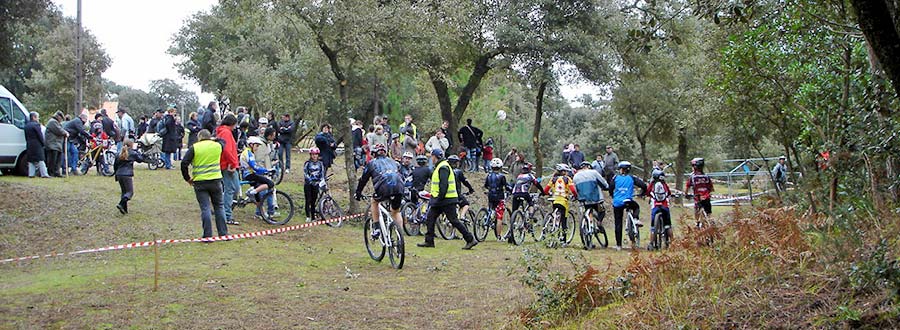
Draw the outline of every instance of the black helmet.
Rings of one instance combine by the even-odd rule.
[[[526,162],[522,167],[521,170],[524,173],[530,173],[533,169],[533,164],[529,163]]]
[[[691,165],[692,167],[703,168],[705,164],[705,162],[704,158],[695,158],[691,160]]]
[[[655,180],[660,181],[664,181],[665,179],[665,173],[661,170],[654,170],[652,173],[652,178]]]
[[[451,155],[447,157],[447,161],[452,164],[454,163],[458,163],[460,161],[460,157],[456,155]]]
[[[423,164],[428,162],[428,160],[426,156],[423,155],[419,155],[415,157],[417,163]]]

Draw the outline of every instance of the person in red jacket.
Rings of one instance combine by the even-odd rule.
[[[493,152],[493,142],[492,138],[488,138],[482,151],[482,155],[483,159],[484,169],[486,173],[490,173],[491,170],[490,165],[491,159],[492,161],[494,157]]]
[[[224,146],[220,160],[220,165],[222,173],[223,193],[223,198],[227,225],[240,225],[234,219],[231,205],[240,191],[240,180],[238,171],[239,165],[237,150],[237,146],[233,132],[237,124],[237,118],[233,115],[229,114],[223,118],[221,124],[216,129],[216,137],[224,142]]]

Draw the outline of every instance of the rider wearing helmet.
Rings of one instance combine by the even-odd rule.
[[[264,175],[270,171],[256,161],[254,153],[265,144],[259,136],[252,136],[247,139],[248,147],[244,149],[240,156],[240,169],[242,170],[243,180],[247,181],[254,187],[247,191],[247,197],[250,202],[257,202],[257,193],[266,191],[270,188],[275,186],[274,182],[269,178]],[[270,216],[275,213],[274,205],[274,201],[266,196],[267,205],[267,212]],[[256,215],[261,217],[261,214]]]
[[[467,243],[463,249],[468,250],[475,246],[478,242],[468,230],[463,223],[458,220],[457,207],[458,199],[460,195],[458,192],[455,172],[447,161],[443,159],[443,151],[435,148],[432,152],[432,162],[436,165],[432,174],[430,191],[432,196],[429,202],[430,206],[426,215],[426,233],[424,242],[416,245],[420,247],[434,247],[435,229],[436,220],[440,215],[444,215],[453,226],[460,232]]]
[[[506,193],[511,191],[511,189],[507,182],[505,175],[499,171],[503,168],[502,160],[498,158],[495,158],[490,161],[490,165],[492,172],[488,174],[485,180],[484,187],[488,196],[489,210],[495,210],[501,201],[506,198]]]
[[[647,184],[639,178],[630,174],[632,166],[630,162],[626,161],[621,161],[618,165],[618,174],[613,178],[611,186],[613,201],[616,243],[616,250],[621,250],[624,211],[627,209],[632,209],[636,224],[639,228],[642,224],[639,219],[639,205],[633,201],[634,191],[635,186],[641,188],[641,196],[645,195],[647,191]]]
[[[705,160],[702,158],[695,158],[691,160],[691,164],[693,171],[689,179],[686,184],[685,192],[692,191],[694,196],[695,206],[695,217],[699,218],[701,208],[707,215],[712,213],[710,196],[714,189],[711,178],[704,173]]]
[[[544,189],[544,194],[550,194],[553,198],[553,209],[560,211],[563,231],[562,242],[566,241],[567,224],[566,219],[568,211],[570,197],[577,197],[577,191],[572,180],[569,176],[571,169],[567,164],[557,164],[555,168],[556,172]]]
[[[530,194],[531,187],[537,187],[540,191],[540,183],[539,181],[532,172],[533,166],[531,163],[525,163],[521,169],[521,173],[516,178],[512,192],[513,197],[512,202],[513,206],[512,210],[516,210],[523,206],[522,201],[527,202],[529,207],[535,203],[534,202]],[[540,194],[544,194],[542,190]]]
[[[450,155],[447,159],[448,162],[454,170],[456,184],[458,193],[462,191],[461,187],[465,186],[468,190],[465,194],[460,194],[458,197],[458,205],[460,209],[459,214],[465,215],[469,208],[470,204],[466,197],[467,195],[471,195],[474,191],[473,187],[465,177],[463,170],[459,168],[461,159],[458,155]]]
[[[408,188],[412,186],[412,174],[414,167],[412,164],[413,154],[410,152],[405,152],[401,158],[399,170],[404,183],[404,187]]]
[[[316,203],[319,193],[319,184],[325,180],[326,170],[322,161],[319,160],[320,152],[318,148],[314,147],[310,149],[310,158],[304,163],[304,182],[305,214],[308,222],[315,218],[316,207]]]
[[[432,170],[428,165],[428,159],[425,155],[416,156],[416,166],[411,175],[412,181],[412,185],[410,194],[411,200],[414,204],[418,204],[418,192],[425,191],[426,189],[426,185],[430,179],[432,174]]]
[[[403,201],[403,180],[399,171],[399,164],[395,161],[387,156],[387,149],[384,144],[378,143],[371,149],[376,158],[366,164],[355,193],[355,197],[358,201],[362,199],[362,192],[370,178],[373,183],[374,192],[371,201],[371,213],[374,222],[378,222],[379,211],[378,206],[381,201],[389,201],[389,209],[392,217],[397,224],[402,228],[403,222],[399,210]]]
[[[672,237],[671,218],[668,199],[671,194],[669,187],[665,180],[665,174],[663,170],[657,169],[652,172],[652,180],[650,186],[651,188],[650,192],[653,205],[651,213],[651,234],[650,247],[655,246],[655,233],[659,230],[667,229],[669,237]],[[655,219],[657,214],[661,214],[661,223],[657,224],[652,222],[652,219]]]
[[[594,210],[598,220],[602,222],[605,216],[605,208],[601,207],[604,200],[602,191],[609,189],[609,185],[600,173],[592,168],[592,164],[587,161],[582,161],[580,165],[580,170],[574,175],[573,180],[577,193],[578,199],[584,203],[585,208],[589,208]]]

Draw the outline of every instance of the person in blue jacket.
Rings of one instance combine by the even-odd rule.
[[[611,189],[612,192],[616,242],[616,250],[621,250],[622,235],[623,227],[623,217],[626,209],[632,210],[635,219],[635,223],[638,227],[643,226],[639,219],[639,205],[633,200],[635,187],[641,188],[641,197],[647,194],[647,184],[639,178],[630,174],[632,164],[627,161],[621,161],[617,167],[619,173],[613,178]]]
[[[593,169],[591,162],[583,161],[580,165],[580,169],[575,175],[573,179],[576,188],[578,199],[584,203],[585,207],[594,210],[598,220],[602,222],[605,216],[605,209],[601,207],[604,200],[602,191],[609,189],[608,183],[599,172]]]

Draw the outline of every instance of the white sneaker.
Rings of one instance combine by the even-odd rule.
[[[638,227],[642,227],[643,225],[643,224],[640,220],[636,219],[635,221],[635,225]]]
[[[621,251],[622,249],[623,248],[619,245],[618,245],[613,248],[617,251]]]
[[[290,173],[290,170],[289,169],[285,169],[285,173],[288,174]]]

